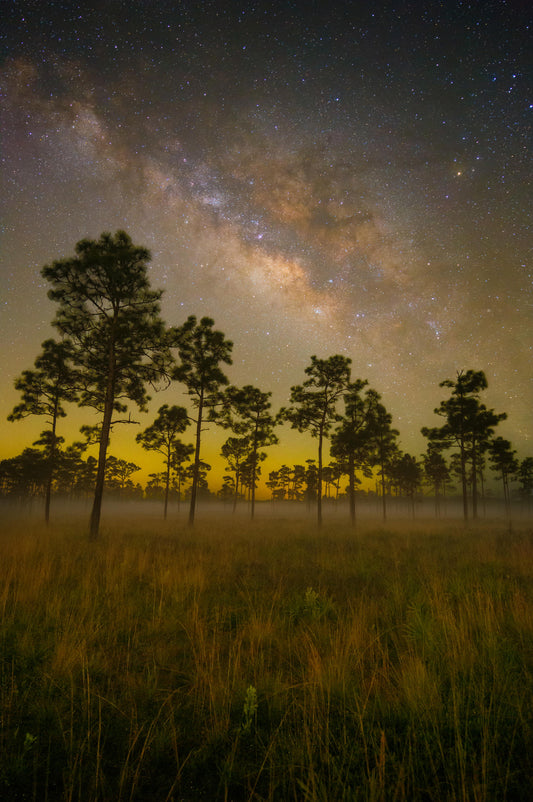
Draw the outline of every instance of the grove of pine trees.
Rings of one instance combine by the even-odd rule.
[[[442,425],[423,427],[428,449],[420,459],[399,449],[399,434],[377,391],[369,387],[367,380],[351,377],[351,359],[335,354],[324,360],[312,355],[302,383],[292,386],[288,406],[272,411],[271,394],[251,385],[233,386],[223,371],[232,364],[233,343],[214,327],[213,319],[190,316],[180,327],[169,327],[160,316],[161,291],[152,290],[148,277],[149,251],[135,245],[123,230],[114,234],[103,233],[99,240],[82,240],[76,245],[75,256],[43,267],[42,274],[50,286],[48,297],[57,304],[53,323],[59,338],[45,340],[32,368],[23,371],[14,383],[21,400],[7,417],[13,422],[34,415],[42,416],[46,426],[38,440],[16,457],[0,461],[0,497],[24,499],[42,497],[48,523],[52,495],[93,497],[88,534],[97,538],[104,492],[119,498],[160,498],[166,518],[170,501],[188,499],[190,524],[194,523],[198,499],[212,496],[231,501],[233,510],[239,499],[248,497],[252,519],[265,449],[279,442],[276,430],[286,423],[317,441],[305,465],[284,465],[270,472],[265,482],[273,501],[300,501],[316,507],[318,526],[323,521],[323,503],[342,497],[347,498],[350,520],[356,524],[356,500],[362,484],[374,481],[383,519],[387,517],[387,502],[394,496],[406,498],[414,515],[416,497],[422,492],[433,492],[436,516],[441,514],[444,498],[458,482],[464,519],[478,517],[487,464],[501,483],[505,511],[511,514],[512,482],[519,483],[518,492],[528,504],[533,494],[533,457],[519,460],[510,442],[495,434],[497,425],[508,416],[488,408],[480,399],[488,384],[484,371],[462,370],[439,384],[450,393],[434,411]],[[192,409],[163,403],[151,424],[135,436],[142,449],[160,453],[162,472],[151,474],[144,488],[133,481],[139,465],[109,454],[110,437],[116,425],[134,423],[131,407],[146,411],[151,392],[172,387],[177,381],[191,398]],[[221,450],[227,473],[216,495],[208,487],[209,466],[201,457],[206,423],[218,426],[230,433]],[[82,426],[83,439],[65,447],[60,425],[70,403],[95,409],[100,417],[97,426]],[[190,425],[194,433],[192,444],[180,439]],[[85,455],[96,444],[97,456]],[[326,464],[327,442],[331,461]]]

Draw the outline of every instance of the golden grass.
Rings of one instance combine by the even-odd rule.
[[[188,529],[178,524],[129,520],[103,529],[99,542],[88,543],[82,525],[9,527],[1,536],[0,591],[1,638],[0,711],[0,798],[82,800],[405,800],[524,800],[532,768],[533,616],[533,535],[528,527],[510,533],[498,527],[461,528],[434,524],[357,530],[339,524],[327,525],[319,533],[306,521],[244,522],[218,519]],[[258,707],[252,721],[243,727],[243,711],[249,686],[257,690]]]

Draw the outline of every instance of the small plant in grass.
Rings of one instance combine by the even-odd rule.
[[[301,620],[312,620],[333,619],[335,616],[335,609],[333,603],[327,598],[323,597],[309,585],[304,594],[298,594],[288,606],[288,611],[289,619],[295,623]]]
[[[257,694],[256,688],[254,686],[250,685],[247,689],[244,703],[241,729],[243,733],[249,734],[256,717],[258,707]]]
[[[37,740],[37,737],[27,732],[25,736],[23,747],[24,754],[31,752]]]

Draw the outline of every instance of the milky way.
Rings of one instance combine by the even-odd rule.
[[[231,380],[273,390],[276,404],[286,403],[290,385],[300,382],[311,354],[351,356],[354,375],[369,379],[393,414],[404,448],[422,450],[421,426],[433,423],[432,411],[443,395],[437,383],[462,368],[484,369],[490,384],[486,403],[510,415],[501,432],[524,454],[531,452],[532,356],[531,183],[531,19],[523,3],[382,3],[357,11],[358,3],[132,3],[42,3],[11,3],[3,30],[2,93],[2,342],[7,346],[1,385],[5,417],[16,401],[12,379],[32,364],[54,316],[39,269],[48,261],[70,255],[79,239],[122,228],[152,251],[151,284],[164,289],[163,315],[176,326],[190,314],[209,315],[235,344]],[[0,424],[5,454],[15,453],[24,439],[23,425]],[[154,402],[169,402],[169,391]]]

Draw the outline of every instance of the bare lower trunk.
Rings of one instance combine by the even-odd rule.
[[[239,486],[240,476],[238,471],[236,472],[235,485],[235,490],[234,494],[232,512],[235,513],[236,511],[239,488]]]
[[[103,418],[100,436],[99,451],[94,498],[90,521],[89,537],[92,541],[98,538],[102,503],[105,479],[106,457],[110,434],[115,396],[116,367],[115,362],[115,354],[114,335],[112,334],[109,346],[108,367],[108,374]]]
[[[53,464],[51,463],[49,470],[49,474],[47,478],[46,488],[45,495],[45,522],[47,526],[49,524],[50,516],[51,493],[52,481],[52,476]]]
[[[168,504],[169,493],[170,477],[170,457],[167,458],[166,477],[165,487],[164,510],[164,520],[168,519],[167,518]]]
[[[251,481],[251,509],[250,516],[253,521],[255,514],[255,498],[256,476],[257,454],[257,447],[254,442],[253,461]]]
[[[440,517],[440,491],[439,484],[438,481],[435,485],[435,516],[438,520]]]
[[[464,447],[465,446],[461,445],[461,472],[462,484],[463,506],[463,516],[465,521],[469,520],[468,519],[468,491],[467,487],[466,464],[466,460],[464,452]]]
[[[317,493],[317,523],[320,528],[322,525],[322,458],[322,434],[320,431],[319,436],[318,459]]]
[[[201,431],[203,407],[203,393],[202,393],[199,400],[197,426],[196,431],[195,458],[193,472],[193,479],[191,489],[191,494],[188,523],[191,527],[194,524],[195,516],[197,493],[199,475],[200,453]]]
[[[93,504],[90,521],[89,537],[92,541],[98,538],[103,494],[105,479],[105,470],[107,447],[109,439],[111,416],[111,409],[108,414],[106,410],[102,427],[99,451],[98,463]]]
[[[56,428],[59,404],[59,399],[56,393],[54,404],[52,419],[52,428],[51,432],[52,436],[48,464],[48,472],[45,495],[45,522],[48,526],[50,517],[51,493],[56,456],[57,448]]]
[[[381,479],[382,501],[382,513],[383,521],[386,521],[387,516],[386,503],[386,492],[385,473],[385,469],[382,461],[381,470]]]
[[[355,527],[356,523],[355,492],[355,471],[354,460],[351,455],[349,458],[349,507],[351,524]]]
[[[472,444],[472,515],[473,519],[477,519],[478,515],[478,509],[477,470],[477,463],[476,444],[475,439]]]

